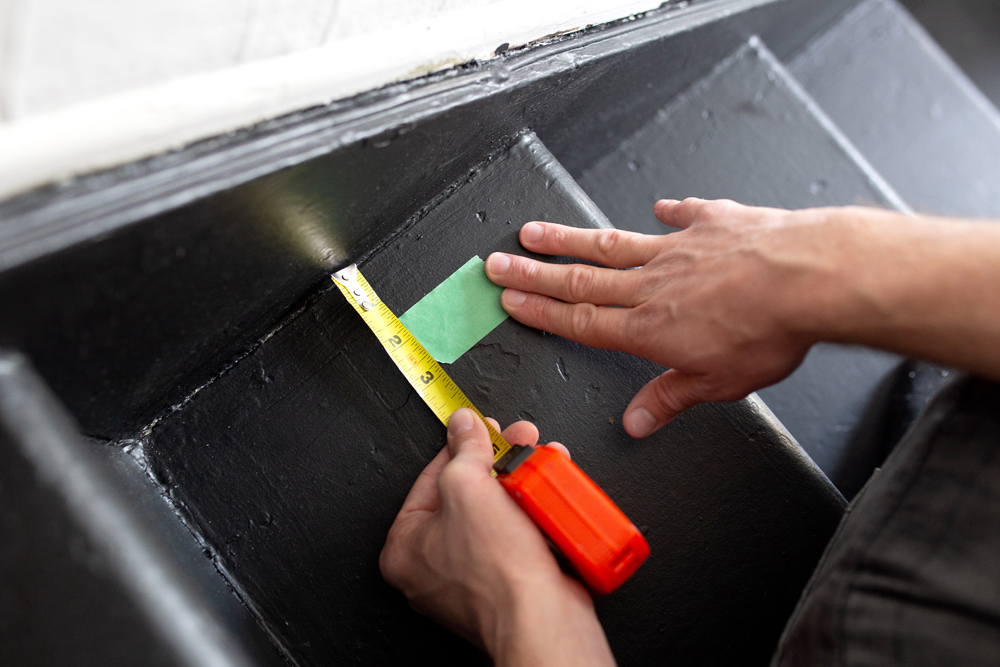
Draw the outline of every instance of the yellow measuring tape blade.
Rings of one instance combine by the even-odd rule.
[[[471,408],[486,424],[492,443],[495,462],[509,450],[510,446],[475,407],[438,363],[381,300],[354,264],[334,273],[331,277],[347,300],[364,320],[407,380],[436,416],[446,425],[452,413],[459,408]]]

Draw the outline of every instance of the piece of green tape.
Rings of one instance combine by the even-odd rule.
[[[503,289],[490,281],[485,273],[485,262],[475,255],[399,318],[404,325],[439,363],[449,364],[454,362],[509,316],[499,303]]]

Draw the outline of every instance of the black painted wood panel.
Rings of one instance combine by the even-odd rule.
[[[794,209],[820,206],[862,204],[891,207],[899,200],[879,182],[877,173],[859,160],[852,147],[817,109],[763,43],[755,42],[740,48],[719,64],[712,73],[664,106],[650,121],[582,176],[581,184],[618,227],[657,235],[673,231],[652,217],[652,205],[658,198],[729,198],[745,204]],[[888,385],[901,361],[897,356],[860,348],[821,344],[814,347],[798,370],[781,383],[758,392],[810,455],[848,498],[852,497],[884,457],[887,446],[877,440]]]
[[[199,544],[143,470],[133,452],[101,442],[89,442],[77,433],[75,425],[23,356],[0,350],[0,665],[62,666],[68,665],[261,667],[286,664],[281,654],[216,570],[204,546]]]
[[[356,260],[420,211],[470,168],[504,146],[525,126],[534,128],[575,175],[645,122],[668,99],[696,81],[751,34],[763,34],[780,54],[792,54],[857,0],[714,0],[653,11],[641,19],[597,28],[505,56],[366,93],[191,145],[175,152],[43,188],[0,203],[0,344],[26,352],[89,435],[113,439],[131,436],[249,350],[324,280],[324,264],[347,258]],[[312,230],[336,240],[332,254],[316,256],[301,248],[301,233]]]
[[[145,449],[155,474],[216,550],[220,561],[301,665],[484,662],[473,648],[412,612],[401,595],[382,582],[376,563],[388,527],[417,474],[444,444],[444,429],[404,381],[376,340],[336,290],[326,290],[257,349],[153,428]],[[750,401],[694,409],[654,437],[636,442],[624,433],[619,418],[634,392],[663,369],[628,355],[587,348],[507,320],[447,370],[481,410],[505,424],[522,417],[537,422],[543,438],[566,442],[582,466],[645,531],[654,551],[649,562],[621,590],[597,603],[600,615],[621,664],[765,664],[809,574],[841,516],[844,502],[821,473],[760,406]],[[399,314],[472,256],[498,250],[522,253],[515,236],[523,220],[542,219],[589,227],[607,224],[572,181],[530,135],[476,173],[411,228],[380,246],[360,268],[382,297]]]
[[[845,19],[815,41],[789,65],[793,73],[858,148],[918,213],[979,217],[1000,217],[1000,113],[896,0],[868,0],[849,13]],[[990,21],[990,12],[983,12],[984,25]]]

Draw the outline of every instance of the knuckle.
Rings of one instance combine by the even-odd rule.
[[[439,488],[442,493],[450,493],[462,485],[465,477],[465,473],[460,464],[454,460],[446,466],[445,466],[438,478],[438,484]]]
[[[438,485],[441,496],[453,499],[461,497],[473,486],[480,476],[468,460],[456,459],[449,463],[442,471],[438,479]]]
[[[665,413],[674,414],[682,412],[687,406],[687,404],[678,393],[674,384],[666,381],[661,380],[653,384],[653,398]]]
[[[703,201],[696,198],[690,197],[681,201],[676,207],[676,217],[683,219],[693,219],[700,210],[703,204]]]
[[[390,533],[386,543],[379,557],[379,566],[380,572],[384,580],[391,585],[397,588],[402,588],[405,582],[406,566],[407,560],[404,555],[402,547],[393,533]]]
[[[596,237],[596,246],[600,254],[604,257],[611,257],[619,250],[624,241],[624,236],[620,230],[601,230]]]
[[[628,318],[623,321],[623,333],[626,340],[634,342],[638,349],[645,349],[643,343],[654,339],[649,334],[651,317],[649,309],[644,303],[632,308]]]
[[[528,311],[528,316],[531,321],[543,327],[548,327],[552,326],[557,314],[552,310],[557,304],[549,298],[532,295],[528,297],[525,304]]]
[[[515,257],[513,261],[513,267],[516,273],[524,281],[529,282],[534,280],[538,273],[538,268],[537,263],[525,258]]]
[[[554,225],[546,229],[547,235],[551,232],[551,241],[553,246],[562,247],[571,239],[569,237],[570,233],[569,229],[560,225]]]
[[[703,208],[705,214],[709,217],[713,217],[725,213],[725,203],[720,200],[713,200],[715,201],[706,202]]]
[[[704,217],[711,219],[725,219],[735,214],[736,210],[739,206],[736,202],[726,199],[707,201],[704,207]]]
[[[589,333],[593,325],[597,313],[596,306],[585,303],[573,305],[569,320],[569,330],[574,337],[582,337]]]
[[[568,295],[572,301],[582,301],[586,300],[591,290],[594,276],[593,271],[590,267],[582,266],[575,266],[569,270],[567,283]]]

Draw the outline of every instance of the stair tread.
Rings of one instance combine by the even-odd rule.
[[[934,214],[985,217],[1000,214],[1000,114],[917,23],[895,0],[867,0],[846,15],[844,19],[809,45],[788,65],[791,72],[836,124],[915,211]]]
[[[708,77],[668,104],[655,118],[581,177],[580,183],[616,226],[645,233],[671,232],[652,216],[653,202],[662,197],[728,198],[747,204],[794,209],[815,206],[858,204],[903,207],[896,196],[822,113],[764,46],[755,40],[721,63]],[[849,497],[856,489],[845,482],[856,477],[842,470],[842,461],[859,437],[866,408],[901,361],[898,357],[866,349],[822,344],[815,347],[798,370],[782,382],[758,393],[826,474]]]
[[[72,419],[23,356],[0,350],[0,542],[3,546],[3,591],[5,610],[16,611],[16,622],[0,621],[3,645],[0,654],[2,664],[41,665],[84,664],[171,666],[197,664],[277,666],[286,664],[244,604],[235,596],[169,502],[152,483],[131,452],[107,443],[85,439],[76,432]]]
[[[401,596],[381,580],[376,564],[386,531],[415,477],[444,443],[444,429],[413,392],[351,308],[334,292],[324,295],[153,430],[145,451],[160,478],[170,480],[172,497],[190,512],[226,567],[301,665],[358,659],[385,664],[433,656],[440,662],[475,659],[468,644],[414,615]],[[655,554],[620,591],[597,602],[599,614],[620,664],[643,664],[655,658],[677,664],[766,663],[789,613],[840,516],[843,499],[774,422],[751,401],[702,406],[651,438],[635,442],[623,430],[619,417],[635,392],[663,369],[637,357],[585,347],[506,320],[447,370],[480,410],[506,424],[521,418],[536,422],[544,440],[565,441],[580,464],[646,533]],[[528,138],[496,158],[400,236],[385,243],[360,268],[394,312],[403,312],[471,256],[498,250],[523,253],[516,239],[520,221],[542,216],[576,226],[601,227],[608,224],[539,142]]]
[[[873,181],[878,175],[858,163],[858,157],[797,90],[797,85],[762,44],[746,44],[719,65],[711,74],[667,105],[614,152],[601,159],[578,180],[615,227],[648,233],[663,233],[669,230],[653,218],[652,207],[657,199],[667,197],[729,198],[751,205],[764,205],[793,209],[836,204],[865,204],[892,207],[900,205],[892,192]]]

